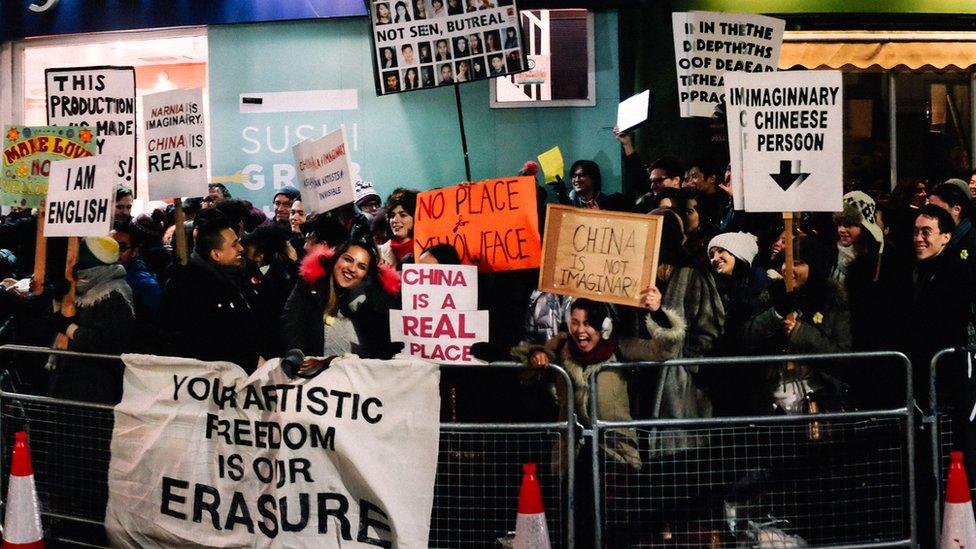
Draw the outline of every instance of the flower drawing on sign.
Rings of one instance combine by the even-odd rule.
[[[11,141],[14,141],[18,139],[20,135],[20,133],[17,129],[17,128],[12,127],[8,130],[7,135],[7,139]]]
[[[29,169],[26,163],[19,163],[17,166],[16,170],[16,174],[19,176],[24,176],[28,175],[29,171]]]
[[[89,143],[93,136],[91,130],[84,129],[79,132],[79,139],[84,143]]]

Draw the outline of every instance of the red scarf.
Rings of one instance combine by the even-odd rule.
[[[413,253],[413,238],[409,238],[409,239],[399,242],[394,239],[390,239],[390,247],[397,260],[400,261],[408,254]]]
[[[575,338],[570,335],[568,339],[569,351],[572,359],[580,365],[585,367],[590,365],[608,361],[617,349],[617,341],[616,337],[612,335],[609,339],[602,339],[590,352],[584,352],[578,348]]]

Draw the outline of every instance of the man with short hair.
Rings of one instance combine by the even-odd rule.
[[[202,199],[202,208],[209,208],[224,200],[232,198],[232,195],[226,186],[220,183],[210,183],[208,186],[208,195]]]
[[[134,301],[136,318],[140,322],[149,320],[158,312],[162,291],[155,275],[140,257],[140,249],[143,237],[141,231],[131,222],[115,222],[111,235],[119,245],[119,263],[126,269],[126,281],[132,289]]]
[[[122,185],[117,185],[115,191],[115,200],[114,221],[131,221],[133,217],[131,214],[132,208],[134,202],[133,193],[131,189]]]
[[[973,261],[976,261],[976,232],[970,219],[972,205],[967,183],[958,179],[951,179],[935,187],[928,198],[928,204],[935,205],[947,211],[952,218],[954,225],[951,238],[947,246],[946,254],[965,262],[969,262],[969,256],[973,255]]]
[[[698,192],[698,210],[704,223],[720,231],[725,231],[730,222],[732,213],[732,205],[731,196],[718,186],[724,179],[724,165],[720,166],[716,163],[709,160],[702,159],[689,164],[687,175],[687,180],[682,186],[686,188],[690,187]]]
[[[277,191],[273,197],[274,221],[286,228],[290,227],[289,218],[293,201],[302,199],[299,191],[293,187],[284,187]]]
[[[255,320],[248,305],[240,270],[243,249],[229,219],[218,214],[197,225],[194,249],[186,266],[178,269],[167,285],[160,308],[161,327],[170,333],[170,341],[165,353],[209,361],[227,361],[235,363],[249,373],[255,370],[260,360],[259,341]]]

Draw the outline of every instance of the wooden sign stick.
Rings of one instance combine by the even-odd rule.
[[[34,295],[41,295],[44,290],[44,285],[46,273],[46,263],[47,243],[44,235],[45,213],[45,207],[46,201],[42,200],[38,208],[36,227],[35,256],[34,261],[34,266],[32,278],[32,290]]]
[[[793,268],[793,212],[783,212],[785,238],[784,259],[784,278],[787,293],[794,291]]]
[[[66,317],[73,317],[76,313],[75,301],[76,287],[76,281],[73,272],[74,267],[77,262],[78,258],[80,243],[78,237],[69,237],[67,251],[65,270],[65,277],[69,284],[68,292],[63,297],[61,303],[61,313]],[[56,337],[54,345],[54,349],[67,349],[68,345],[68,339],[67,335],[63,333],[59,333]]]
[[[186,233],[184,228],[185,218],[185,213],[182,204],[182,199],[175,197],[174,202],[175,225],[174,234],[176,255],[180,265],[186,265],[188,261],[188,254]]]

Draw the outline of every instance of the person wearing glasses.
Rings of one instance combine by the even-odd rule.
[[[605,194],[602,190],[602,177],[598,164],[590,160],[578,160],[572,164],[570,171],[570,181],[572,188],[568,193],[565,183],[558,175],[555,183],[550,183],[561,204],[571,205],[581,208],[631,212],[633,208],[626,196],[620,193]]]
[[[679,189],[685,168],[683,162],[675,156],[662,156],[655,161],[648,167],[634,147],[632,133],[620,131],[619,127],[615,126],[612,131],[624,150],[623,174],[624,180],[624,190],[638,195],[635,204],[635,211],[641,213],[647,213],[660,206],[662,191],[667,188]]]

